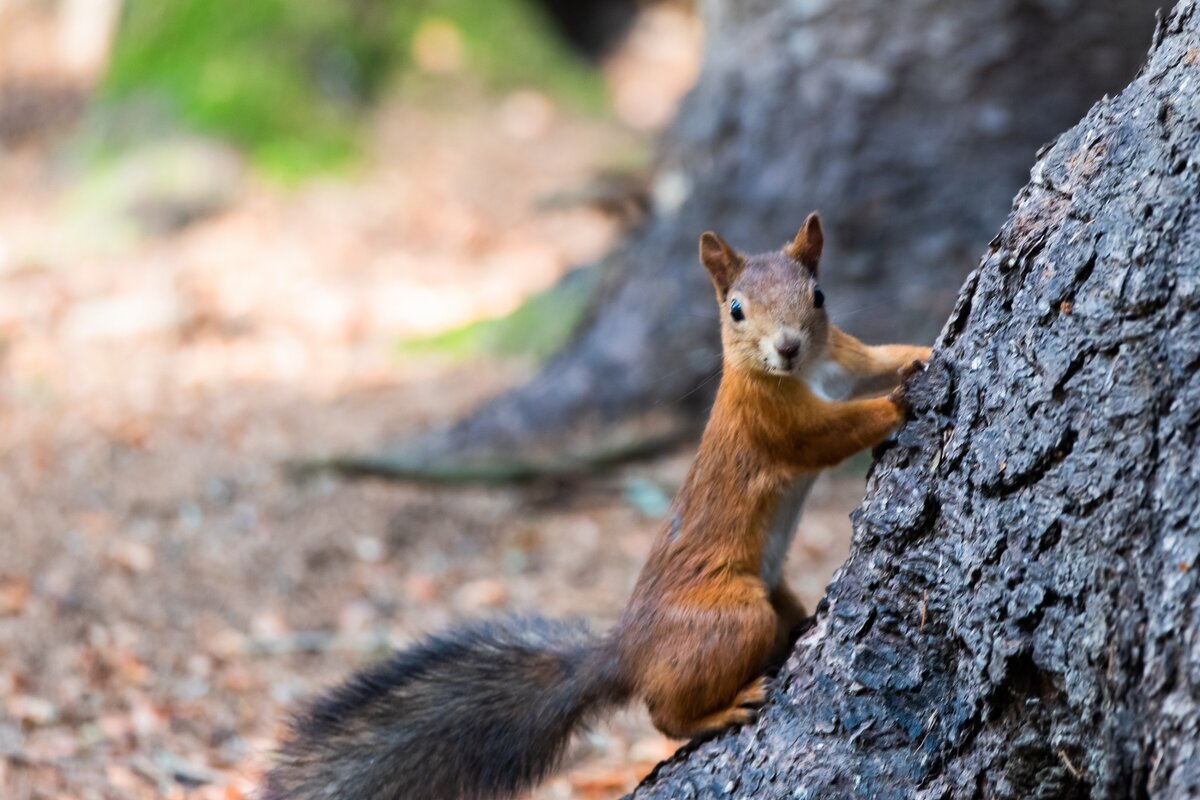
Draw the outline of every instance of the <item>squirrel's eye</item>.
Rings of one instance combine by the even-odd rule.
[[[745,320],[745,315],[741,304],[739,300],[733,299],[730,304],[730,313],[731,317],[735,322],[739,322]]]
[[[813,304],[814,308],[819,309],[823,308],[825,301],[825,297],[823,292],[819,287],[815,287],[813,291]]]

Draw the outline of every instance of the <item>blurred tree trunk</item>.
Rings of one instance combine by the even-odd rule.
[[[639,0],[535,0],[535,4],[544,12],[564,38],[583,56],[594,60],[604,56],[629,28],[638,13]]]
[[[710,399],[720,358],[715,303],[695,255],[698,233],[713,227],[744,251],[778,247],[813,208],[821,209],[833,238],[827,249],[823,279],[834,321],[869,340],[932,340],[974,258],[1006,212],[1038,146],[1071,124],[1098,97],[1127,83],[1144,53],[1153,24],[1155,0],[892,0],[702,0],[708,35],[705,70],[663,144],[650,218],[613,253],[589,312],[573,340],[528,383],[499,396],[459,423],[373,457],[343,462],[343,466],[393,474],[451,479],[531,477],[643,451],[628,442],[652,443],[697,429]]]
[[[856,512],[853,551],[820,605],[814,627],[800,638],[758,723],[689,750],[657,769],[633,798],[926,798],[1200,798],[1200,476],[1200,2],[1184,0],[1160,29],[1148,66],[1120,97],[1102,102],[1045,154],[979,269],[967,280],[926,373],[916,379],[910,393],[914,417],[876,465],[863,506]]]

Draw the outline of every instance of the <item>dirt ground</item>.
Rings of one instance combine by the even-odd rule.
[[[27,147],[0,158],[0,796],[7,798],[239,798],[251,795],[292,704],[387,650],[470,616],[515,611],[586,616],[602,629],[617,615],[659,523],[629,498],[649,485],[669,495],[688,467],[688,450],[566,492],[530,489],[444,490],[322,477],[297,483],[281,467],[290,459],[370,446],[453,418],[499,389],[530,376],[532,364],[398,359],[397,340],[510,310],[522,297],[604,251],[619,233],[612,222],[589,210],[537,213],[535,200],[647,147],[647,139],[616,122],[575,116],[531,92],[432,109],[393,105],[378,116],[369,170],[287,192],[246,177],[229,205],[171,234],[115,236],[89,209],[53,148]],[[631,710],[582,737],[564,772],[534,793],[537,798],[617,798],[678,745],[656,734],[641,710]],[[847,550],[848,520],[863,485],[852,469],[819,482],[791,556],[789,576],[807,602],[814,603]]]

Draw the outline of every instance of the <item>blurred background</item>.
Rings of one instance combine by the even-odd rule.
[[[579,27],[570,5],[461,0],[443,2],[146,0],[0,0],[0,667],[0,797],[9,798],[247,797],[291,703],[387,648],[465,617],[512,609],[588,615],[602,627],[619,609],[687,454],[566,496],[556,488],[435,490],[334,479],[289,480],[281,464],[318,451],[361,448],[444,421],[526,375],[566,334],[552,329],[539,339],[471,323],[506,315],[573,267],[602,255],[637,209],[595,208],[590,195],[646,168],[655,140],[698,73],[700,23],[685,3],[623,8]],[[543,789],[544,797],[615,797],[672,748],[633,715],[582,743],[577,770]]]
[[[834,319],[852,332],[931,341],[965,276],[1001,221],[1039,146],[1133,74],[1153,24],[1152,6],[1137,0],[943,2],[902,0],[881,10],[869,3],[594,0],[0,0],[0,798],[247,798],[294,702],[395,646],[466,617],[514,610],[589,617],[599,630],[614,621],[688,461],[719,367],[710,287],[694,257],[696,235],[712,226],[751,250],[784,242],[807,209],[822,207],[832,225]],[[674,748],[636,709],[586,735],[537,798],[617,798]],[[845,553],[868,457],[821,477],[787,568],[792,583],[811,607]],[[588,453],[616,428],[659,443],[649,460],[562,475],[556,455]],[[435,461],[452,487],[289,468],[335,453],[367,454],[373,472],[414,477]],[[493,477],[520,461],[520,484]],[[551,454],[530,468],[525,453]]]

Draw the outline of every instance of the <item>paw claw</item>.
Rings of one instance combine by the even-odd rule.
[[[744,709],[757,709],[766,703],[769,690],[769,685],[765,676],[761,676],[741,690],[735,699],[734,705]]]
[[[900,408],[908,409],[905,384],[914,376],[923,372],[927,369],[927,362],[920,360],[914,360],[897,370],[899,384],[888,396],[889,400]]]
[[[741,708],[742,713],[740,716],[739,724],[753,724],[758,720],[760,709],[758,708]]]
[[[901,383],[905,382],[914,376],[923,372],[927,369],[927,362],[923,360],[914,360],[899,369],[898,372]]]

